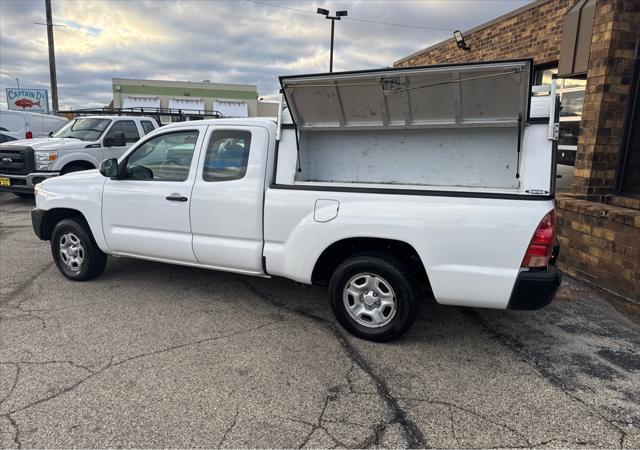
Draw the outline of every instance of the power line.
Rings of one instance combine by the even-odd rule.
[[[449,28],[435,27],[426,27],[414,25],[404,24],[399,24],[395,23],[378,21],[367,19],[348,17],[346,17],[342,20],[347,20],[368,23],[378,24],[383,25],[417,29],[431,30],[444,31],[452,32],[453,30]]]
[[[312,14],[316,14],[315,12],[296,8],[288,7],[280,5],[274,4],[256,0],[245,0],[247,1],[266,6],[269,6],[287,10],[304,13]]]
[[[416,29],[430,30],[445,31],[452,32],[453,30],[449,28],[435,27],[429,27],[414,25],[394,23],[361,18],[348,17],[344,17],[341,19],[358,22],[382,25]],[[258,0],[245,0],[247,1],[258,4],[277,8],[301,13],[312,14],[316,14],[316,12],[302,9],[285,6]]]

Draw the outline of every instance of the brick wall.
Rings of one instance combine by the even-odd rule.
[[[561,247],[558,265],[562,270],[591,282],[597,286],[625,296],[632,299],[640,300],[640,211],[621,207],[571,198],[560,198],[556,203],[558,235]]]
[[[594,27],[587,76],[587,82],[574,176],[573,196],[557,199],[558,236],[561,246],[559,265],[561,269],[611,291],[640,301],[640,210],[636,202],[613,198],[614,204],[610,205],[588,201],[609,199],[613,192],[630,89],[635,41],[640,29],[640,0],[598,0],[594,20]],[[452,39],[394,63],[398,67],[532,57],[536,65],[558,63],[564,16],[577,0],[548,0],[524,9],[510,17],[498,20],[464,35],[471,51],[459,50]]]
[[[558,62],[564,16],[568,9],[575,4],[577,0],[550,0],[497,23],[465,35],[465,41],[470,47],[471,51],[464,51],[458,48],[453,39],[442,45],[419,53],[395,63],[400,67],[449,63],[458,63],[476,61],[533,57],[535,65]]]
[[[581,129],[574,173],[573,192],[595,200],[600,200],[613,193],[624,127],[624,119],[628,106],[634,59],[634,50],[640,26],[640,0],[599,0],[596,9],[587,79],[587,85],[582,112]]]

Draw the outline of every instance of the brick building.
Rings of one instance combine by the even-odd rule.
[[[534,58],[536,84],[548,84],[554,74],[558,77],[558,90],[561,106],[558,164],[557,196],[558,232],[561,245],[560,267],[566,272],[584,279],[599,287],[635,300],[640,299],[640,0],[536,0],[530,4],[462,33],[469,49],[459,48],[453,37],[394,62],[397,67],[505,59]]]

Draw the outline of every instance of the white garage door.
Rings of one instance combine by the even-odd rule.
[[[122,104],[122,108],[160,108],[160,98],[138,97],[129,96],[124,98]]]
[[[204,113],[204,101],[200,99],[191,99],[176,98],[170,99],[168,105],[170,109],[179,109],[184,111],[188,113]]]
[[[248,106],[245,102],[229,101],[214,101],[213,106],[214,111],[218,111],[225,117],[248,117]]]

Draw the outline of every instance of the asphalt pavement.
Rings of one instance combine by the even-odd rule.
[[[456,447],[640,447],[640,327],[617,311],[595,291],[566,277],[555,302],[539,312],[496,311],[442,306],[425,297],[414,327],[404,338],[385,344],[363,341],[346,334],[333,319],[324,288],[304,286],[284,279],[264,279],[123,258],[110,258],[105,273],[93,282],[75,283],[62,278],[53,264],[48,242],[38,241],[31,228],[29,212],[34,203],[0,192],[0,447]]]

